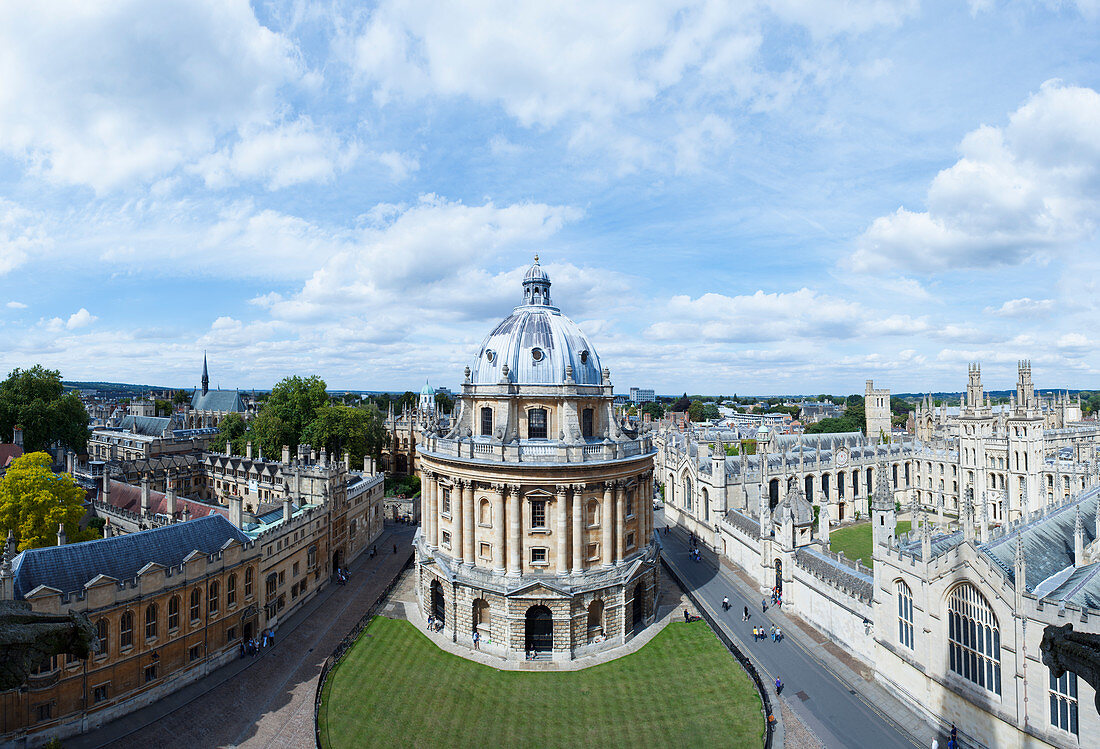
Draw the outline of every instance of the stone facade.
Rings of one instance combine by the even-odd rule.
[[[652,520],[653,450],[649,437],[626,430],[615,418],[609,370],[600,368],[593,346],[549,301],[549,280],[536,262],[524,282],[525,302],[485,340],[473,372],[468,367],[454,421],[447,434],[428,428],[418,449],[423,521],[415,540],[419,596],[424,615],[439,620],[455,641],[472,645],[474,631],[480,635],[482,648],[510,658],[537,657],[568,659],[622,643],[654,620],[659,551]]]

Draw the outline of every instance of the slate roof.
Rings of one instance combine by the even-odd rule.
[[[165,417],[153,417],[128,415],[121,420],[119,427],[126,431],[145,436],[162,437],[166,435],[172,419]]]
[[[243,413],[246,409],[238,391],[234,390],[217,390],[211,389],[204,395],[201,390],[197,390],[192,394],[191,409],[202,411],[225,412],[236,412]]]
[[[0,468],[7,468],[13,460],[23,455],[23,449],[12,442],[7,444],[0,444]]]
[[[251,539],[219,515],[215,515],[135,533],[73,544],[25,550],[16,556],[12,562],[15,596],[18,600],[42,584],[66,594],[83,591],[85,584],[99,575],[105,575],[120,581],[131,580],[150,561],[168,567],[177,566],[195,550],[208,555],[216,553],[231,539],[245,544]]]
[[[1074,538],[1076,515],[1076,508],[1080,506],[1086,547],[1095,539],[1095,514],[1099,491],[1095,488],[1084,493],[1080,499],[1066,504],[1033,521],[1028,522],[978,548],[1003,571],[1008,579],[1015,582],[1015,559],[1016,537],[1021,535],[1026,565],[1026,588],[1031,591],[1040,583],[1074,564]],[[1100,580],[1096,580],[1094,595],[1100,595]]]

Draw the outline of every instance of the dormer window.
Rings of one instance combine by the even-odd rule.
[[[531,354],[532,352],[532,357],[535,362],[539,362],[543,360],[544,356],[544,352],[539,348],[533,348]]]
[[[485,350],[485,358],[489,363],[493,363],[496,357],[495,352],[490,349]]]

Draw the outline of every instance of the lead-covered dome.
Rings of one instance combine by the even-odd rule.
[[[577,385],[602,385],[602,374],[600,362],[593,346],[576,324],[550,303],[550,278],[540,265],[537,257],[523,278],[524,302],[490,332],[481,345],[477,360],[470,370],[473,384],[496,384],[502,380],[504,364],[508,366],[508,381],[517,384],[561,385],[566,383],[566,367],[571,365],[573,380]]]

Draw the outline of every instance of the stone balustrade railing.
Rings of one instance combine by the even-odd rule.
[[[431,437],[419,448],[421,452],[437,456],[499,462],[567,464],[621,460],[653,453],[651,437],[647,435],[636,439],[613,442],[583,443],[571,445],[554,442],[543,443],[531,442],[505,443],[487,440],[467,439],[454,440],[441,437]]]

